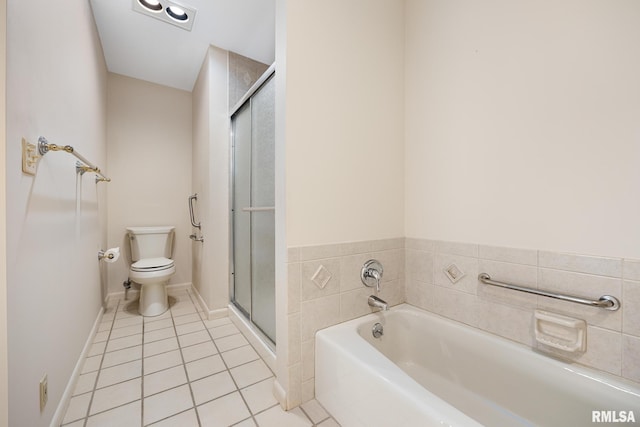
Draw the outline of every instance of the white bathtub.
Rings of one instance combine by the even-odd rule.
[[[509,341],[404,304],[385,312],[376,313],[319,331],[316,336],[315,380],[316,397],[343,427],[406,426],[579,426],[592,425],[592,411],[614,411],[601,416],[619,419],[635,417],[636,422],[640,424],[640,387],[616,377],[556,360]],[[376,340],[370,331],[377,321],[384,325],[384,335]]]

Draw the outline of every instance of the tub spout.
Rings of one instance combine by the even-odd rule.
[[[379,308],[383,310],[388,310],[388,306],[387,302],[376,296],[372,295],[368,297],[368,305],[375,308]]]

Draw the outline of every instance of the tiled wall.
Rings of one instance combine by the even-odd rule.
[[[640,261],[549,252],[407,238],[405,246],[406,268],[406,302],[497,335],[516,341],[544,352],[551,352],[563,358],[635,381],[640,383]],[[587,324],[587,349],[584,353],[572,354],[551,349],[535,342],[533,331],[533,313],[536,308],[585,320]],[[614,296],[621,301],[621,308],[616,312],[485,285],[477,280],[478,273],[487,272],[493,280],[596,299],[605,294]],[[466,275],[454,284],[443,271],[453,263]]]
[[[369,259],[377,259],[382,263],[384,270],[380,296],[392,306],[404,302],[404,238],[393,239],[308,247],[290,248],[288,255],[288,316],[290,332],[289,337],[289,380],[288,407],[293,407],[314,398],[314,339],[316,331],[372,312],[367,302],[368,295],[375,294],[375,289],[365,287],[360,280],[360,272],[363,265]]]
[[[384,273],[381,297],[392,305],[406,302],[432,312],[574,362],[640,382],[640,260],[586,256],[534,250],[509,248],[408,238],[381,240],[289,249],[288,279],[289,357],[289,382],[288,405],[293,407],[314,398],[314,336],[316,331],[372,312],[366,298],[375,291],[363,286],[359,277],[361,267],[368,259],[375,258],[383,263]],[[533,315],[535,308],[585,320],[587,324],[587,349],[585,353],[571,354],[548,348],[535,342],[533,331]],[[488,273],[494,280],[597,299],[606,294],[618,297],[622,307],[617,311],[609,311],[486,285],[479,282],[476,277],[482,272]],[[444,271],[454,264],[462,275],[453,284]]]

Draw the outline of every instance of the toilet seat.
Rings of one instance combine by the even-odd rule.
[[[174,260],[162,257],[154,258],[142,259],[138,261],[131,265],[131,271],[144,273],[147,272],[156,272],[170,269],[174,267]]]

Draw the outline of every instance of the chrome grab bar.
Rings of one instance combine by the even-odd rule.
[[[258,212],[275,211],[275,207],[273,206],[269,206],[265,207],[248,207],[242,208],[242,212]]]
[[[548,291],[519,286],[502,282],[492,280],[490,276],[486,273],[482,273],[477,276],[479,281],[485,284],[509,289],[552,298],[605,309],[608,310],[615,311],[620,308],[620,303],[618,299],[613,296],[607,295],[602,296],[597,300],[592,300],[575,296],[559,294]]]
[[[198,222],[197,224],[195,221],[194,210],[193,205],[193,201],[198,199],[197,198],[197,193],[193,194],[195,195],[189,196],[189,207],[190,215],[191,225],[199,229],[201,228],[201,224]]]

